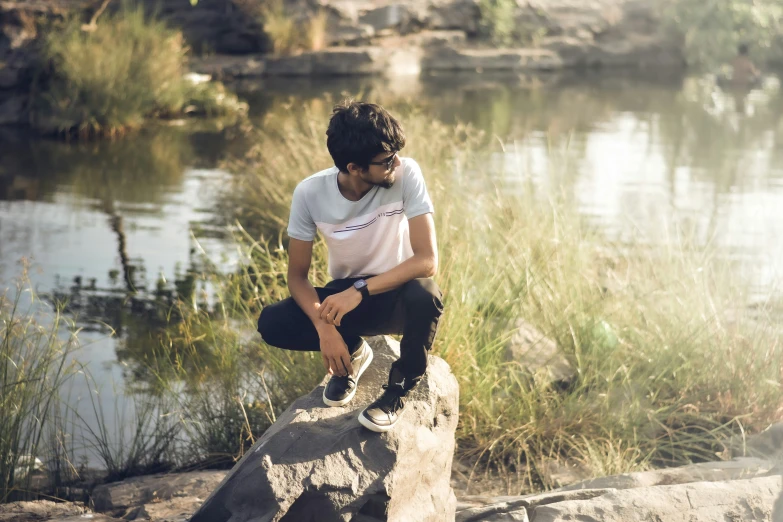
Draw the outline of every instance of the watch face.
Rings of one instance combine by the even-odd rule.
[[[364,287],[367,286],[367,285],[366,281],[362,280],[361,280],[354,283],[355,288],[359,289]]]

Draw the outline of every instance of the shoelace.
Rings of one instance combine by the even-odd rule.
[[[388,383],[381,386],[385,390],[381,397],[378,399],[377,406],[379,408],[387,414],[392,413],[400,409],[404,406],[404,401],[402,397],[393,392],[390,392]]]
[[[355,384],[355,380],[352,375],[348,375],[346,376],[332,376],[331,379],[333,379],[338,380],[335,382],[339,382],[347,386],[349,385],[349,379],[351,383]]]

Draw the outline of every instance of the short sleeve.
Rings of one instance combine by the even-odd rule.
[[[307,205],[306,197],[306,193],[302,183],[295,188],[290,211],[287,233],[292,238],[304,241],[313,241],[316,233],[316,225],[312,218]]]
[[[421,169],[417,162],[407,157],[404,161],[403,192],[403,202],[404,212],[407,218],[411,219],[417,216],[428,213],[434,213],[434,208],[432,202],[429,196]]]

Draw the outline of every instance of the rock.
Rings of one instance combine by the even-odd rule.
[[[767,460],[752,458],[739,458],[732,461],[725,461],[702,463],[673,468],[623,474],[584,481],[562,488],[562,491],[603,488],[628,489],[635,488],[709,481],[725,481],[758,477],[768,475],[774,468],[774,463]]]
[[[454,521],[456,502],[449,481],[458,415],[458,385],[447,364],[438,357],[430,356],[428,371],[408,398],[406,409],[394,429],[386,434],[371,433],[358,423],[357,417],[361,410],[381,393],[381,385],[387,381],[389,368],[399,352],[399,344],[386,336],[368,339],[374,352],[374,361],[363,377],[354,400],[345,408],[324,407],[322,400],[324,381],[308,395],[297,399],[253,446],[193,517],[190,522],[307,521],[335,520]]]
[[[146,504],[173,499],[191,498],[195,497],[203,499],[222,481],[227,472],[223,471],[199,471],[194,472],[175,474],[161,474],[131,478],[120,482],[107,484],[96,487],[93,493],[94,506],[97,511],[117,514]]]
[[[346,76],[357,75],[377,75],[392,76],[418,74],[420,70],[420,55],[416,49],[400,49],[390,50],[377,47],[338,47],[322,51],[303,53],[299,55],[272,57],[267,59],[264,73],[268,76],[299,76],[322,75]]]
[[[480,14],[478,0],[455,0],[447,2],[442,2],[429,6],[426,16],[423,21],[423,25],[431,29],[441,30],[454,29],[461,30],[471,34],[477,33]]]
[[[263,55],[236,56],[223,55],[214,55],[206,57],[193,57],[190,61],[190,69],[196,73],[209,75],[214,79],[220,80],[232,78],[237,78],[258,77],[263,75],[266,63]]]
[[[557,522],[569,520],[579,520],[583,522],[646,522],[650,521],[683,522],[713,522],[718,520],[737,521],[753,520],[772,522],[773,505],[781,494],[781,476],[721,482],[701,482],[682,485],[646,487],[613,491],[586,501],[565,501],[537,507],[533,513],[534,522]]]
[[[477,503],[484,503],[484,505],[469,507],[457,512],[455,522],[473,522],[489,520],[505,520],[501,518],[493,518],[508,514],[512,516],[521,517],[524,512],[524,518],[511,518],[507,520],[527,520],[528,512],[539,506],[572,500],[577,501],[588,500],[610,492],[611,490],[600,489],[596,490],[584,490],[568,492],[553,492],[522,496],[495,497],[493,500],[475,496],[463,498],[463,502],[470,501]]]
[[[355,45],[367,43],[375,34],[375,30],[372,25],[366,24],[348,24],[342,23],[330,28],[326,36],[327,40],[327,46]]]
[[[732,441],[733,455],[748,455],[770,460],[779,466],[783,466],[783,422],[772,425],[762,432],[751,436],[746,439],[737,439]]]
[[[422,69],[426,71],[442,71],[446,70],[455,71],[497,71],[506,70],[511,71],[534,70],[554,70],[563,68],[563,62],[557,54],[551,51],[535,49],[459,49],[452,46],[445,46],[430,50],[422,62]]]
[[[206,495],[200,497],[191,497],[175,498],[164,501],[148,503],[124,516],[124,520],[150,520],[154,522],[186,522],[197,510],[203,502]]]
[[[558,348],[556,342],[543,334],[523,319],[519,319],[515,326],[515,332],[506,349],[506,360],[518,363],[521,368],[532,373],[545,372],[551,381],[568,381],[573,377],[574,371],[565,355]]]
[[[47,522],[124,522],[121,518],[110,517],[99,513],[85,513],[82,515],[74,515],[63,517],[50,518]],[[22,522],[21,520],[16,522]]]
[[[22,96],[14,96],[3,100],[4,99],[0,99],[0,125],[16,125],[22,123],[24,118],[24,109],[25,101]]]
[[[85,507],[72,503],[57,503],[50,501],[31,501],[29,502],[14,502],[6,504],[0,504],[0,522],[34,522],[52,520],[63,520],[70,517],[77,518],[88,511]]]
[[[0,69],[0,89],[10,89],[14,87],[19,83],[20,71],[19,69],[5,67]]]
[[[405,5],[399,4],[390,4],[367,11],[359,17],[359,23],[371,26],[376,33],[384,30],[405,27],[410,21],[411,17],[409,12]]]

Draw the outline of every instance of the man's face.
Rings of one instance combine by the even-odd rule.
[[[401,162],[396,152],[383,152],[372,158],[367,170],[363,171],[359,176],[367,183],[385,188],[389,188],[394,184],[396,171]]]

